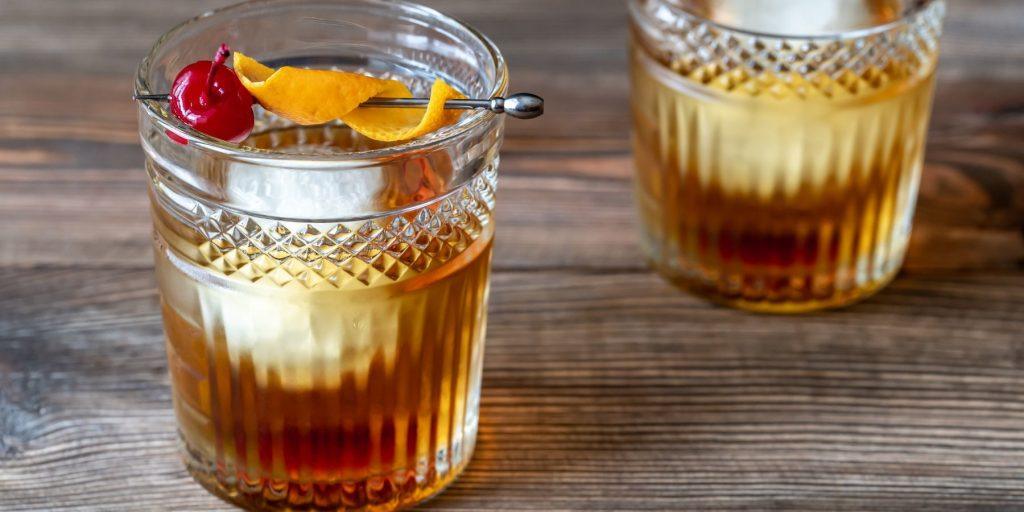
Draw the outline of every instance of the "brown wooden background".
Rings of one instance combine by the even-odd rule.
[[[440,0],[427,2],[478,25],[504,49],[512,66],[515,89],[537,91],[549,101],[545,118],[511,124],[502,164],[498,235],[484,386],[481,439],[474,461],[456,485],[426,508],[432,510],[706,510],[805,509],[830,510],[1024,510],[1024,3],[1019,0],[952,0],[914,241],[904,273],[884,293],[850,309],[797,317],[760,316],[714,307],[672,289],[646,269],[636,244],[631,205],[624,5],[618,0]],[[225,1],[0,0],[0,510],[228,510],[189,480],[178,461],[151,261],[146,198],[130,88],[134,66],[157,36],[176,22]]]

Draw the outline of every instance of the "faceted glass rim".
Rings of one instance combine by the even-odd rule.
[[[678,0],[654,0],[659,2],[681,17],[688,18],[730,33],[764,39],[817,42],[815,41],[856,40],[899,29],[906,26],[915,25],[920,17],[936,4],[943,4],[945,0],[918,0],[912,8],[908,9],[897,19],[884,23],[851,30],[813,34],[769,32],[748,29],[712,20],[697,13],[691,11],[682,6]],[[641,4],[645,0],[629,0],[630,8],[634,15],[641,9]]]
[[[140,101],[142,111],[160,127],[184,138],[189,145],[239,161],[272,167],[294,167],[300,162],[316,167],[320,164],[353,164],[357,167],[388,161],[412,153],[425,152],[438,147],[442,147],[475,128],[485,125],[499,115],[487,110],[477,110],[465,116],[457,124],[441,129],[447,132],[437,137],[424,137],[394,146],[358,152],[321,155],[286,153],[235,145],[201,132],[172,116],[164,115],[151,101]],[[472,26],[429,7],[403,0],[342,0],[338,6],[346,1],[378,6],[428,17],[438,24],[454,26],[465,31],[487,50],[496,71],[494,85],[487,96],[492,97],[504,94],[508,87],[508,69],[505,59],[493,41]],[[199,21],[210,17],[228,15],[237,10],[275,4],[301,4],[303,0],[249,0],[205,12],[182,22],[160,35],[140,64],[136,72],[135,94],[153,94],[146,79],[154,56],[174,35]]]

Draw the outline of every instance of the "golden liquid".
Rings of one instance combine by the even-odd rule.
[[[631,59],[636,194],[645,249],[658,270],[672,281],[718,302],[761,311],[792,312],[846,304],[880,289],[897,272],[906,250],[918,186],[934,76],[934,61],[923,69],[896,64],[826,79],[819,76],[811,81],[795,73],[728,71],[717,65],[691,66],[658,61],[635,37]]]
[[[454,479],[471,457],[476,435],[492,233],[490,225],[453,258],[395,279],[381,277],[368,285],[353,281],[347,286],[332,287],[324,280],[309,288],[295,279],[283,285],[270,278],[293,263],[262,259],[264,278],[253,282],[223,275],[217,265],[198,265],[180,255],[210,252],[209,242],[192,236],[159,208],[155,214],[157,246],[156,264],[161,296],[174,403],[190,472],[213,493],[255,510],[393,510],[433,495]],[[312,266],[331,264],[325,258]]]

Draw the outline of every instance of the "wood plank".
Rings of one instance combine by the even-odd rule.
[[[6,71],[0,80],[6,90],[18,91],[0,98],[0,114],[18,116],[42,116],[62,121],[82,110],[105,120],[113,116],[125,121],[124,130],[134,132],[134,112],[126,99],[136,66],[158,35],[169,27],[205,9],[227,4],[229,0],[204,1],[196,0],[178,1],[157,9],[144,3],[109,0],[85,2],[38,2],[34,0],[6,0],[0,20],[0,64]],[[505,52],[512,70],[513,88],[539,92],[548,99],[548,115],[538,121],[512,124],[524,135],[624,136],[627,132],[628,84],[626,69],[626,17],[624,3],[616,0],[503,1],[499,8],[484,2],[452,0],[427,3],[472,23],[491,36]],[[1024,17],[1024,5],[1014,0],[951,0],[940,68],[940,83],[959,83],[985,80],[1010,83],[988,92],[1000,95],[1010,91],[1000,91],[1024,80],[1024,47],[1016,21]],[[982,101],[985,96],[963,97],[961,101]],[[39,108],[44,103],[54,108]]]
[[[145,178],[138,166],[143,157],[134,143],[67,139],[0,140],[0,218],[4,218],[4,239],[14,241],[0,246],[0,264],[20,266],[80,262],[96,265],[147,266],[151,261]],[[637,247],[630,178],[631,160],[627,141],[616,139],[547,140],[511,138],[504,149],[498,199],[499,234],[495,265],[499,268],[548,268],[581,266],[589,268],[643,268],[645,263]],[[1024,134],[1024,117],[932,134],[907,271],[1019,267],[1024,259],[1024,240],[1019,229],[1024,222],[1024,152],[1017,143]]]
[[[0,25],[0,65],[11,70],[62,70],[101,73],[129,74],[160,34],[184,20],[210,9],[235,3],[231,0],[180,0],[155,8],[147,3],[118,0],[65,1],[5,0]],[[601,72],[619,71],[625,59],[626,21],[625,3],[617,0],[503,0],[500,5],[462,0],[425,0],[421,2],[470,23],[494,39],[509,58],[513,69],[547,69],[563,77],[590,66]],[[1020,37],[1019,21],[1024,14],[1024,5],[1015,0],[947,0],[948,14],[943,49],[943,73],[948,76],[999,76],[1021,78],[1024,73],[1024,42]]]
[[[1024,500],[1024,397],[1024,345],[1018,326],[1024,311],[1024,275],[1009,273],[914,277],[900,280],[878,296],[847,310],[804,316],[800,322],[713,307],[677,291],[646,272],[562,271],[501,271],[495,276],[486,362],[480,445],[469,471],[428,510],[476,510],[853,509],[894,510],[919,507],[948,510],[1011,508]],[[0,510],[89,510],[119,508],[228,510],[189,481],[176,458],[157,302],[149,269],[53,267],[0,270],[0,412]]]
[[[156,32],[200,8],[196,2],[182,2],[167,10],[123,5],[111,0],[83,7],[13,0],[0,23],[34,28],[20,40],[0,38],[0,61],[16,72],[0,74],[0,214],[4,239],[18,242],[0,245],[0,265],[57,264],[85,260],[98,264],[148,265],[149,239],[134,108],[130,100],[130,73],[138,57],[117,57],[117,45],[131,44],[140,52]],[[435,5],[477,23],[509,47],[509,60],[524,62],[515,72],[517,86],[548,96],[548,115],[535,121],[510,123],[499,202],[501,229],[496,264],[499,268],[568,266],[637,268],[643,263],[636,248],[630,186],[628,89],[621,4],[612,1],[598,9],[580,0],[562,2],[539,22],[528,22],[541,6],[536,0],[517,0],[499,11],[473,2],[439,2]],[[1012,268],[1024,260],[1024,243],[1018,229],[1024,221],[1024,157],[1018,143],[1024,136],[1022,53],[1009,51],[1017,41],[1010,18],[1024,9],[1021,3],[1005,0],[981,2],[953,1],[935,105],[922,196],[908,269]],[[93,45],[56,45],[40,36],[82,15],[100,24],[79,37],[93,37]],[[153,33],[106,38],[127,17],[143,20]],[[117,65],[117,70],[86,69],[78,65],[98,60]],[[22,66],[13,60],[22,58],[47,65]],[[54,60],[56,55],[73,60],[77,65]],[[90,50],[90,56],[74,54],[80,47]],[[580,56],[581,47],[594,54]]]

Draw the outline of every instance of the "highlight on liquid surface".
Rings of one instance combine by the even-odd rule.
[[[702,60],[684,51],[675,56],[663,46],[659,48],[635,25],[631,63],[637,201],[645,249],[657,268],[674,282],[731,305],[767,311],[797,311],[848,303],[883,286],[898,270],[906,249],[919,180],[934,75],[935,53],[919,55],[892,52],[891,58],[860,58],[830,48],[773,48],[770,43],[741,43],[719,62]],[[802,20],[803,34],[890,22],[895,9],[891,2],[819,2],[800,10],[801,2],[768,2],[741,10],[744,1],[702,2],[721,23],[753,24],[755,29],[795,30],[787,20]],[[776,65],[795,55],[799,59],[791,67]],[[739,66],[734,59],[744,56],[750,61]],[[777,6],[774,13],[762,9],[769,3]],[[861,8],[855,17],[849,7]]]
[[[426,499],[452,481],[470,459],[476,434],[493,224],[473,224],[466,215],[445,221],[443,204],[380,220],[328,227],[304,226],[237,218],[224,211],[209,215],[234,241],[199,235],[160,208],[155,209],[157,275],[160,287],[175,408],[190,472],[214,493],[255,509],[389,510]],[[291,128],[251,136],[253,146],[309,144],[327,151],[334,143],[350,149],[358,142],[345,127]],[[429,182],[414,193],[430,195]],[[393,196],[405,193],[394,183]],[[391,236],[403,228],[406,236]]]
[[[895,21],[915,6],[917,0],[677,0],[678,4],[685,6],[688,11],[724,26],[768,34],[816,36],[866,29]]]

